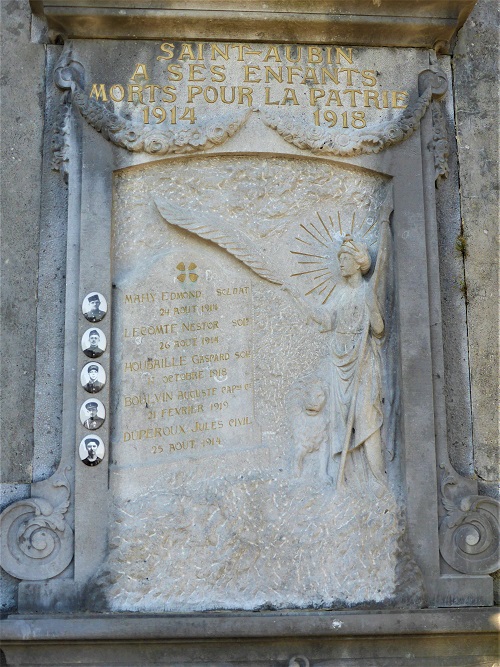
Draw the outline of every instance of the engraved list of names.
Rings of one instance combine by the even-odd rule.
[[[204,271],[194,261],[176,263],[177,286],[146,292],[124,291],[120,294],[122,315],[120,324],[121,350],[119,388],[118,427],[115,431],[115,460],[125,465],[133,452],[135,461],[147,464],[190,456],[204,456],[258,446],[260,437],[253,410],[253,363],[252,332],[253,324],[251,282],[220,284],[211,272]]]

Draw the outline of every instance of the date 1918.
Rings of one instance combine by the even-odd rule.
[[[320,126],[323,121],[327,123],[329,127],[334,127],[341,120],[343,128],[349,128],[349,122],[351,126],[356,129],[361,129],[366,127],[365,115],[363,111],[353,111],[350,118],[348,112],[346,111],[339,115],[331,110],[326,110],[321,113],[319,108],[313,114],[315,125]]]

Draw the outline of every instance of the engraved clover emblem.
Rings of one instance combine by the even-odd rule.
[[[180,262],[176,268],[180,272],[177,278],[182,284],[188,277],[191,282],[197,282],[199,275],[193,272],[198,266],[194,263],[189,263],[186,270],[186,265],[184,262]]]

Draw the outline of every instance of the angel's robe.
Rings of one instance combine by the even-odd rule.
[[[381,397],[381,360],[379,342],[370,328],[364,351],[362,351],[363,333],[369,318],[366,297],[367,283],[363,280],[357,288],[346,285],[339,286],[334,310],[332,314],[332,334],[331,348],[333,364],[333,376],[331,384],[331,404],[330,408],[331,430],[331,455],[339,454],[343,450],[351,404],[355,400],[353,427],[349,445],[350,450],[357,448],[381,428],[383,420]],[[356,373],[360,374],[356,395],[354,395]]]

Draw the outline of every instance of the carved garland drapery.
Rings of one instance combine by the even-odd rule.
[[[429,106],[434,99],[439,99],[446,93],[447,83],[445,74],[435,65],[420,73],[419,80],[420,93],[418,99],[397,118],[381,122],[366,128],[334,132],[324,128],[304,126],[302,122],[284,118],[264,108],[252,108],[219,116],[217,120],[203,123],[187,129],[162,131],[147,128],[142,124],[119,115],[97,100],[89,98],[83,88],[84,72],[82,64],[72,60],[69,53],[62,56],[60,65],[55,72],[55,83],[61,90],[68,91],[71,100],[88,123],[114,144],[132,152],[142,152],[153,155],[182,154],[205,150],[222,144],[242,128],[252,112],[259,113],[263,123],[275,131],[286,141],[301,149],[318,154],[347,157],[380,152],[407,139],[418,127]],[[436,157],[436,176],[446,176],[446,152],[441,141],[432,146]],[[58,145],[57,159],[53,163],[64,166],[64,156]]]

